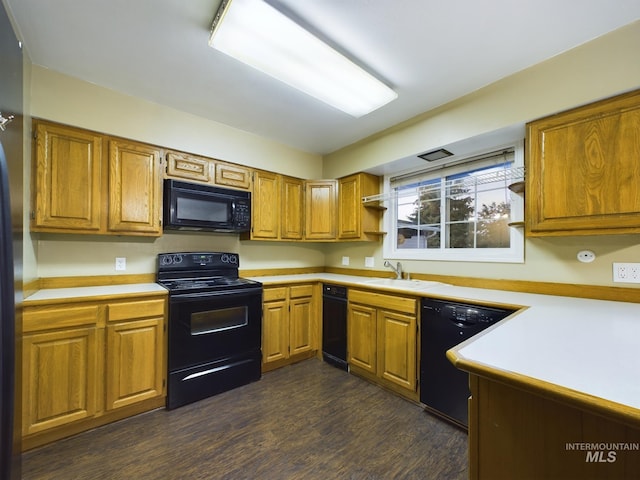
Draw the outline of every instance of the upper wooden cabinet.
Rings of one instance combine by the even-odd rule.
[[[318,180],[316,181],[305,181],[305,239],[316,241],[336,240],[337,188],[337,180]]]
[[[379,194],[379,177],[365,173],[358,173],[338,180],[338,240],[379,240],[381,233],[379,227],[381,210],[376,206],[368,206],[362,203],[362,197]]]
[[[528,161],[526,173],[526,233],[530,236],[587,235],[602,234],[624,234],[640,232],[640,90],[638,90],[529,123],[527,127]]]
[[[250,239],[258,239],[277,240],[280,236],[280,212],[281,208],[280,201],[281,176],[270,172],[259,171],[255,171],[254,176],[252,198],[252,226],[250,234]]]
[[[267,240],[301,240],[303,236],[303,218],[304,180],[280,175],[270,172],[256,170],[254,173],[252,199],[252,232],[241,235],[243,239]]]
[[[111,140],[109,144],[109,217],[108,228],[109,232],[126,233],[137,233],[155,235],[161,235],[162,231],[161,220],[162,213],[161,202],[161,152],[157,148],[136,143]]]
[[[162,179],[161,150],[155,147],[134,142],[111,139],[104,135],[67,126],[37,120],[34,124],[35,129],[33,204],[31,231],[43,232],[158,236],[162,234],[161,222],[161,183]]]
[[[35,162],[33,175],[34,181],[32,187],[34,194],[31,228],[34,231],[84,231],[88,233],[99,233],[102,228],[102,215],[103,147],[103,137],[97,134],[70,127],[38,122],[35,126]]]
[[[166,173],[166,178],[173,178],[181,180],[201,182],[224,187],[247,190],[251,189],[251,169],[240,165],[232,164],[208,158],[181,152],[169,151],[166,157],[167,162]]]
[[[282,239],[295,240],[301,240],[303,237],[304,221],[304,212],[303,208],[304,196],[304,181],[300,179],[291,177],[283,176],[281,187],[281,228],[280,235]]]

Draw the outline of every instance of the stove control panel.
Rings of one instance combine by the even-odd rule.
[[[182,252],[180,253],[166,253],[158,255],[158,266],[159,270],[186,270],[210,268],[233,268],[237,269],[239,265],[239,256],[234,253],[212,252]]]

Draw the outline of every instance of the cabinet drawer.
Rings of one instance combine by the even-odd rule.
[[[416,314],[417,299],[404,297],[395,296],[374,292],[369,292],[349,289],[348,294],[348,299],[351,302],[367,305],[373,307],[407,313]]]
[[[23,331],[27,332],[56,329],[86,325],[96,325],[99,315],[99,305],[85,305],[79,306],[55,308],[47,307],[41,308],[37,307],[29,308],[25,308],[23,319]]]
[[[163,316],[165,309],[165,303],[163,299],[154,299],[154,300],[126,302],[109,304],[107,307],[107,321],[118,321],[142,318]]]
[[[297,285],[290,287],[290,298],[296,298],[313,296],[313,285]]]
[[[264,288],[263,293],[263,301],[266,302],[278,300],[283,300],[287,298],[287,287],[274,287],[272,288]]]

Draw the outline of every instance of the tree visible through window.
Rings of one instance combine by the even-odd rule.
[[[397,249],[510,248],[510,231],[508,225],[511,214],[510,196],[507,187],[507,181],[499,173],[511,168],[511,161],[503,164],[397,188]]]

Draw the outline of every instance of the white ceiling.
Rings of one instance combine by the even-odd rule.
[[[236,127],[311,152],[322,154],[333,151],[632,22],[640,18],[640,0],[267,0],[302,21],[397,91],[399,99],[357,120],[209,48],[207,44],[211,22],[221,0],[4,0],[18,25],[18,32],[33,63],[105,87]]]

